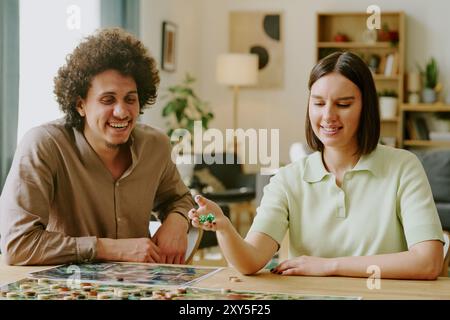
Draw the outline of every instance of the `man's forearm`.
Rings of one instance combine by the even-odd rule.
[[[178,211],[175,211],[170,213],[166,216],[166,220],[170,215],[172,221],[173,221],[172,218],[181,223],[181,222],[186,225],[186,232],[188,232],[190,227],[190,221],[187,215],[188,214],[184,214]]]
[[[96,260],[109,261],[118,261],[121,259],[117,259],[116,254],[117,256],[117,251],[114,250],[115,245],[114,247],[115,240],[113,239],[103,238],[99,238],[97,241]]]
[[[6,263],[12,265],[42,265],[61,264],[77,262],[86,262],[91,260],[95,257],[96,237],[72,237],[66,236],[61,233],[51,232],[37,228],[36,229],[12,238],[8,233],[3,233],[2,242],[2,254]]]

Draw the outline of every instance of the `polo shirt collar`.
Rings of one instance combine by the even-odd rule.
[[[362,156],[359,160],[355,167],[351,170],[349,170],[355,172],[358,171],[367,171],[371,172],[374,176],[378,176],[381,174],[383,161],[381,151],[381,147],[378,145],[376,149],[369,154],[365,155]]]
[[[308,156],[306,160],[305,169],[304,173],[303,180],[311,183],[321,181],[325,176],[330,174],[326,169],[323,163],[322,158],[322,153],[318,151],[317,151],[312,154]]]
[[[322,158],[322,152],[317,151],[307,157],[305,167],[303,178],[304,181],[312,183],[321,181],[324,177],[331,174],[331,173],[327,171],[323,163]],[[375,177],[381,174],[383,160],[381,157],[381,153],[380,148],[378,145],[377,148],[368,155],[363,155],[359,160],[355,167],[350,170],[350,172],[366,171],[371,172]]]

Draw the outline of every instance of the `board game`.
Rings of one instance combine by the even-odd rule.
[[[114,285],[102,283],[98,283],[82,282],[68,287],[67,281],[45,279],[27,278],[16,282],[2,286],[0,289],[0,300],[348,300],[361,299],[357,297],[333,296],[325,296],[262,292],[209,289],[188,287],[169,287],[134,285]]]
[[[165,286],[187,286],[194,282],[198,281],[220,270],[222,268],[204,267],[196,267],[169,265],[153,264],[124,263],[93,263],[89,264],[76,264],[64,265],[41,271],[31,273],[30,276],[34,278],[41,278],[57,280],[82,281],[87,282],[99,282],[107,284],[123,284],[142,285]]]

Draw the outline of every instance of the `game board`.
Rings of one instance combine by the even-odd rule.
[[[80,264],[64,265],[41,271],[31,273],[30,276],[36,278],[42,278],[58,280],[78,280],[88,282],[101,282],[105,284],[122,284],[143,285],[166,286],[186,286],[196,281],[198,281],[220,270],[222,268],[181,266],[169,265],[128,263],[94,263],[90,264]]]
[[[68,285],[67,281],[44,279],[27,278],[4,286],[0,288],[0,300],[323,300],[348,300],[361,299],[357,297],[333,296],[304,295],[295,294],[260,292],[209,289],[186,287],[163,287],[135,285],[112,285],[101,283],[96,283],[82,282],[77,285]]]

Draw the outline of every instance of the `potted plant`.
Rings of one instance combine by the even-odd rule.
[[[422,91],[422,98],[423,102],[428,103],[433,103],[437,100],[437,96],[435,88],[437,87],[438,71],[437,64],[434,58],[431,58],[427,64],[425,70],[421,69],[421,73],[424,79],[424,88]]]
[[[378,93],[379,97],[380,115],[381,119],[390,119],[395,118],[397,113],[398,97],[397,93],[393,90],[384,90]]]
[[[170,86],[167,90],[168,94],[163,97],[163,99],[167,100],[162,112],[162,116],[168,119],[168,129],[167,133],[170,137],[175,129],[181,128],[185,129],[193,135],[194,125],[194,121],[202,121],[202,127],[207,130],[209,121],[215,117],[209,109],[207,103],[200,99],[194,91],[193,86],[195,82],[195,78],[186,73],[186,77],[181,84]]]
[[[166,102],[162,110],[162,116],[167,119],[167,133],[170,137],[176,129],[185,129],[190,133],[191,139],[190,143],[193,143],[194,125],[195,121],[201,121],[202,129],[208,129],[209,121],[213,119],[214,115],[210,110],[207,103],[198,97],[193,88],[196,79],[187,73],[182,83],[168,87],[167,93],[163,98]],[[189,185],[193,175],[194,165],[193,156],[190,152],[189,154],[179,154],[176,160],[177,167],[185,184]]]
[[[392,46],[396,46],[398,44],[399,40],[399,32],[396,30],[392,30],[390,29],[388,24],[387,23],[383,23],[382,28],[378,31],[377,40],[379,41],[386,42],[390,42]]]
[[[334,37],[334,41],[337,42],[346,42],[350,41],[349,37],[344,33],[340,32],[338,32]]]

